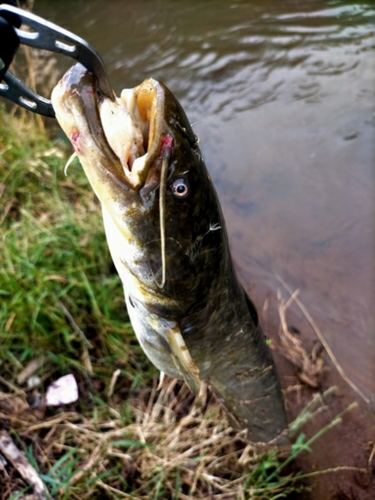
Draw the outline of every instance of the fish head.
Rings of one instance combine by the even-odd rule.
[[[120,97],[114,100],[101,94],[95,77],[78,63],[67,72],[52,92],[52,102],[58,121],[74,147],[93,189],[101,202],[107,238],[113,260],[125,286],[142,289],[143,297],[148,294],[151,302],[161,304],[175,304],[180,313],[192,307],[203,307],[207,297],[207,289],[217,276],[225,250],[225,227],[216,193],[204,163],[197,139],[181,106],[172,93],[159,81],[149,78],[135,88],[122,90]]]

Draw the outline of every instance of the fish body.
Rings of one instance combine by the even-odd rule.
[[[120,98],[113,101],[100,94],[95,77],[77,64],[66,74],[53,91],[52,100],[58,121],[72,143],[93,189],[101,202],[106,236],[113,261],[123,283],[126,303],[134,330],[143,349],[153,364],[164,373],[185,381],[191,390],[197,393],[203,380],[207,382],[253,441],[269,442],[281,437],[286,425],[283,397],[271,353],[265,341],[255,308],[239,283],[233,268],[224,220],[217,195],[208,173],[196,138],[183,109],[171,92],[160,82],[150,78],[134,89],[123,90]]]

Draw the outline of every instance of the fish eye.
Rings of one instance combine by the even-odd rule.
[[[179,198],[181,199],[186,197],[189,193],[190,189],[189,184],[187,180],[183,178],[179,178],[179,179],[174,180],[170,187],[171,189],[172,194],[175,198]]]

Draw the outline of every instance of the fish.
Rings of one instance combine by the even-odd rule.
[[[238,280],[229,248],[227,230],[217,194],[205,164],[197,138],[182,107],[171,91],[160,81],[150,78],[131,89],[124,89],[118,97],[110,98],[101,93],[97,79],[80,64],[76,64],[63,77],[53,90],[51,100],[58,122],[72,144],[91,186],[101,203],[104,228],[110,253],[123,285],[126,305],[135,334],[148,359],[163,373],[185,382],[193,393],[199,394],[203,383],[207,384],[223,404],[235,425],[246,430],[249,439],[254,442],[285,444],[287,424],[283,396],[273,357],[261,327],[255,307]]]

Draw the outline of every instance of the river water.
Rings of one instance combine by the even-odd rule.
[[[149,0],[137,1],[99,0],[57,1],[37,0],[34,12],[76,33],[91,43],[101,54],[107,66],[111,82],[117,93],[124,87],[133,87],[150,76],[162,80],[179,98],[201,141],[201,148],[222,202],[233,252],[242,280],[261,310],[266,297],[275,299],[278,288],[287,296],[276,276],[281,276],[293,289],[300,288],[300,297],[319,327],[346,372],[369,398],[375,394],[374,283],[375,230],[374,135],[375,5],[372,1],[304,0],[211,0],[201,1]]]

